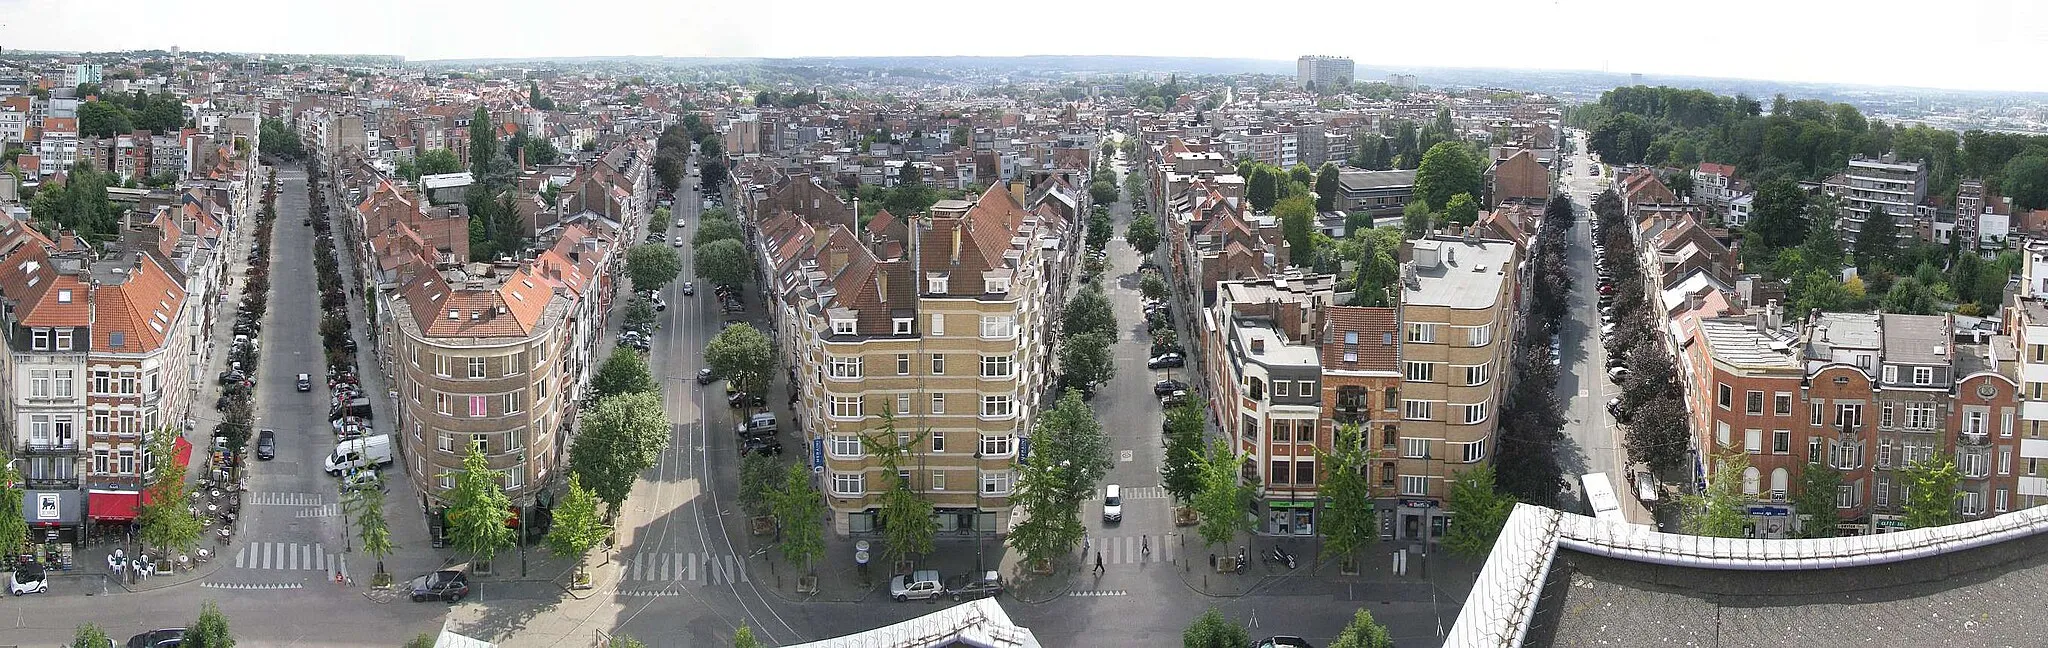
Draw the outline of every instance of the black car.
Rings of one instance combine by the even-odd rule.
[[[781,442],[772,436],[750,436],[743,441],[739,451],[743,455],[753,454],[778,455],[782,454],[783,446]]]
[[[700,369],[696,376],[696,382],[700,385],[708,385],[716,380],[715,372],[710,367]]]
[[[438,571],[415,578],[408,584],[411,601],[418,602],[437,599],[452,603],[457,602],[471,592],[465,570],[454,569]]]
[[[1149,359],[1147,365],[1149,369],[1176,368],[1184,367],[1184,357],[1178,353],[1168,353]]]
[[[125,643],[125,648],[169,648],[179,646],[187,629],[181,628],[155,630],[135,635]]]
[[[735,408],[748,407],[765,407],[767,402],[764,395],[751,395],[741,392],[728,392],[728,401],[729,407]]]
[[[270,460],[274,458],[276,446],[275,439],[275,431],[268,429],[264,429],[259,432],[256,445],[256,455],[259,460]]]
[[[1156,382],[1154,386],[1155,396],[1165,396],[1173,393],[1177,391],[1182,391],[1187,389],[1187,384],[1181,381],[1172,379],[1167,379]]]
[[[681,286],[681,291],[684,296],[694,296],[695,290],[693,282],[683,282]]]
[[[1273,636],[1259,642],[1252,648],[1313,648],[1312,644],[1299,637],[1293,636]]]

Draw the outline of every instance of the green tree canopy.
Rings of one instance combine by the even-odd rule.
[[[1200,515],[1197,531],[1206,546],[1227,543],[1239,532],[1252,530],[1253,522],[1246,516],[1255,493],[1251,486],[1243,483],[1240,478],[1241,460],[1236,456],[1226,439],[1217,439],[1201,456],[1200,471],[1201,488],[1191,503]]]
[[[1482,189],[1481,185],[1483,165],[1463,142],[1445,141],[1434,145],[1425,153],[1416,174],[1414,195],[1416,199],[1426,204],[1432,212],[1446,212],[1453,196],[1460,194],[1479,195]]]
[[[459,172],[462,168],[461,164],[452,151],[444,148],[437,148],[426,151],[415,158],[414,166],[417,171],[416,179],[420,176],[453,173]]]
[[[513,546],[516,531],[507,525],[513,514],[512,502],[500,485],[501,473],[491,468],[480,447],[471,446],[464,459],[462,469],[453,473],[455,488],[448,493],[448,506],[446,517],[449,523],[448,535],[453,546],[480,562],[488,563],[498,550]]]
[[[1956,504],[1963,494],[1958,490],[1961,480],[1961,474],[1953,460],[1953,456],[1937,453],[1907,464],[1903,477],[1907,492],[1904,504],[1904,520],[1908,528],[1921,528],[1954,524],[1958,519]]]
[[[1149,257],[1161,242],[1161,232],[1156,218],[1148,213],[1135,216],[1126,227],[1125,238],[1127,244],[1141,255]]]
[[[780,488],[773,493],[772,511],[780,526],[781,538],[779,549],[783,556],[792,563],[803,565],[808,569],[825,551],[823,522],[826,512],[823,497],[805,465],[792,463],[784,469]]]
[[[1432,222],[1434,217],[1428,205],[1420,200],[1408,203],[1403,211],[1401,230],[1404,239],[1412,240],[1423,238],[1433,229]]]
[[[745,286],[752,275],[750,256],[745,246],[737,240],[718,240],[696,249],[694,259],[694,270],[697,277],[717,285]]]
[[[2030,153],[2013,158],[2003,166],[2002,190],[2012,198],[2015,206],[2024,209],[2048,209],[2048,149],[2037,149]]]
[[[103,629],[92,623],[82,623],[75,629],[74,638],[68,648],[115,648],[112,640]]]
[[[1305,267],[1311,264],[1317,255],[1312,238],[1317,231],[1316,214],[1312,200],[1306,196],[1292,196],[1277,202],[1271,213],[1280,221],[1282,236],[1288,245],[1289,259],[1292,264]]]
[[[641,472],[653,465],[671,441],[671,424],[663,408],[661,396],[656,392],[636,392],[604,398],[582,414],[581,430],[569,452],[569,470],[594,494],[609,505],[608,517],[615,518]]]
[[[1705,492],[1685,495],[1678,501],[1685,513],[1683,524],[1686,534],[1730,538],[1743,537],[1746,518],[1745,497],[1742,489],[1745,470],[1750,466],[1746,455],[1738,453],[1728,453],[1714,456],[1714,466]]]
[[[28,524],[23,510],[24,494],[21,488],[21,476],[14,467],[13,460],[4,454],[0,454],[0,555],[9,556],[19,555],[26,543]]]
[[[695,249],[701,250],[705,246],[712,242],[722,240],[743,241],[743,233],[739,225],[729,218],[710,218],[708,211],[706,217],[700,218],[692,237],[691,243]]]
[[[719,376],[723,377],[734,391],[752,394],[762,394],[766,392],[769,380],[773,373],[774,358],[772,346],[766,336],[752,325],[737,325],[725,328],[706,345],[704,352],[705,363]]]
[[[1206,407],[1201,399],[1191,398],[1186,402],[1167,411],[1162,442],[1165,456],[1161,468],[1163,487],[1177,503],[1188,503],[1202,488],[1202,457],[1207,418]]]
[[[637,353],[625,347],[616,347],[592,378],[590,387],[598,399],[629,393],[654,392],[659,390],[659,386],[644,359]]]
[[[190,551],[204,531],[204,523],[189,510],[188,487],[185,480],[187,465],[176,457],[174,442],[180,435],[174,428],[164,428],[153,434],[146,450],[154,468],[146,486],[147,496],[137,512],[137,522],[141,528],[139,534],[146,546],[167,550]]]
[[[1059,364],[1067,385],[1079,389],[1091,390],[1096,386],[1105,384],[1115,376],[1116,368],[1109,338],[1098,332],[1089,332],[1067,337],[1060,345]]]
[[[1478,203],[1471,194],[1461,193],[1451,197],[1446,205],[1445,216],[1447,221],[1460,226],[1469,226],[1476,222],[1480,212]]]
[[[236,644],[227,619],[215,602],[209,600],[202,603],[201,612],[195,623],[190,626],[179,644],[179,648],[233,648]]]
[[[1386,628],[1378,623],[1368,610],[1361,608],[1355,614],[1354,618],[1342,631],[1329,648],[1393,648],[1394,644]]]
[[[1491,465],[1481,464],[1455,474],[1449,485],[1450,489],[1447,499],[1447,508],[1456,520],[1447,533],[1444,544],[1452,552],[1470,558],[1482,558],[1489,553],[1516,502],[1513,497],[1496,491],[1494,469]]]
[[[1314,187],[1316,195],[1316,208],[1318,212],[1328,212],[1335,211],[1337,207],[1337,202],[1341,194],[1341,188],[1338,165],[1327,161],[1319,170],[1316,176]]]
[[[1806,464],[1802,470],[1797,490],[1791,495],[1796,514],[1800,516],[1799,533],[1802,538],[1824,538],[1837,536],[1838,531],[1837,524],[1840,520],[1837,510],[1838,490],[1842,483],[1842,472],[1824,462]]]
[[[571,472],[566,494],[553,511],[552,523],[545,538],[545,546],[555,556],[575,559],[578,577],[585,573],[584,561],[587,554],[610,534],[610,527],[605,524],[596,495],[582,486],[579,476]]]
[[[1224,618],[1218,609],[1211,608],[1193,622],[1183,633],[1183,648],[1242,648],[1251,644],[1251,640],[1245,628]]]
[[[1118,325],[1113,306],[1098,284],[1085,285],[1070,298],[1063,319],[1063,333],[1069,337],[1090,333],[1102,334],[1112,340],[1117,337]]]
[[[1171,294],[1167,283],[1158,272],[1146,272],[1140,279],[1140,292],[1142,297],[1149,300],[1164,300]]]
[[[680,257],[672,247],[659,244],[641,244],[633,247],[628,251],[626,262],[626,272],[636,290],[658,290],[676,278],[682,269]]]
[[[1253,165],[1247,180],[1246,197],[1254,211],[1269,212],[1278,201],[1280,189],[1279,176],[1276,172],[1261,165]]]
[[[1352,560],[1354,552],[1376,539],[1378,534],[1377,514],[1374,503],[1375,495],[1367,476],[1373,456],[1366,448],[1365,432],[1358,423],[1338,424],[1329,452],[1316,448],[1319,467],[1323,472],[1319,493],[1327,502],[1318,522],[1317,529],[1324,539],[1324,551],[1348,561]]]
[[[477,178],[482,178],[488,173],[492,160],[498,155],[498,145],[497,130],[487,109],[480,104],[475,110],[468,127],[470,158],[470,168]]]

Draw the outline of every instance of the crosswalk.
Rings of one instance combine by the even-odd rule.
[[[326,503],[323,495],[315,493],[259,492],[248,494],[248,500],[250,504],[261,506],[288,506],[311,507],[321,506]]]
[[[299,510],[294,512],[294,517],[299,519],[340,517],[342,513],[340,503],[331,503]]]
[[[712,584],[729,584],[750,582],[745,561],[732,555],[688,552],[640,552],[622,559],[628,566],[624,571],[623,580],[633,582],[704,582]]]
[[[324,571],[327,579],[332,581],[338,573],[344,580],[349,575],[345,556],[326,552],[324,545],[317,543],[256,542],[247,544],[237,551],[233,559],[233,566],[242,569],[273,571]]]
[[[228,583],[202,582],[201,586],[206,588],[221,589],[263,590],[303,589],[303,583]]]
[[[1122,495],[1127,500],[1147,500],[1168,499],[1169,495],[1163,486],[1152,486],[1150,487],[1133,487],[1124,489]]]
[[[1179,555],[1177,542],[1168,542],[1165,536],[1153,535],[1148,538],[1151,545],[1149,555],[1145,550],[1146,537],[1137,535],[1124,536],[1092,536],[1087,540],[1089,554],[1099,553],[1106,565],[1171,562]],[[1093,555],[1083,555],[1083,563],[1092,566]]]

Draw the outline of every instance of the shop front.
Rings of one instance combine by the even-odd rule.
[[[1440,503],[1435,499],[1404,498],[1397,501],[1397,506],[1394,510],[1395,529],[1395,538],[1400,539],[1431,540],[1440,539],[1445,533],[1448,522]]]
[[[1902,516],[1877,514],[1872,516],[1872,527],[1875,533],[1892,533],[1907,530],[1908,526]],[[1860,527],[1863,525],[1855,525]]]
[[[1316,502],[1312,500],[1274,500],[1268,502],[1266,533],[1275,536],[1312,536],[1315,532],[1314,522]]]
[[[1745,525],[1745,536],[1751,538],[1784,538],[1793,533],[1791,508],[1783,506],[1749,506],[1746,511],[1750,518]]]
[[[28,527],[29,537],[25,539],[31,543],[73,543],[79,541],[82,516],[79,490],[25,490],[23,494],[22,508]]]

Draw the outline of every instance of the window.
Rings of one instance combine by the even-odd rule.
[[[1002,394],[1000,395],[983,395],[982,400],[981,416],[985,418],[1007,418],[1014,415],[1012,399],[1010,395]]]
[[[1889,469],[1891,464],[1892,444],[1890,440],[1885,440],[1880,442],[1876,463],[1877,469]]]
[[[1281,419],[1276,419],[1271,422],[1272,435],[1271,440],[1277,442],[1291,442],[1291,436],[1290,431],[1292,427],[1292,421]]]
[[[911,413],[911,396],[908,394],[899,394],[896,398],[896,414],[901,415],[907,415]]]
[[[2010,438],[2013,436],[2014,424],[2014,412],[2012,408],[2002,408],[2001,413],[2001,426],[1999,429],[1999,436],[2002,438]]]
[[[453,435],[446,432],[437,432],[437,448],[440,452],[449,453],[453,453]]]
[[[933,354],[931,358],[932,371],[930,372],[934,375],[945,375],[945,356],[942,354]]]
[[[1959,469],[1965,477],[1974,478],[1980,478],[1986,476],[1989,471],[1989,458],[1987,454],[1982,452],[1961,452],[1956,457]]]
[[[1997,469],[1998,474],[2003,475],[2011,475],[2012,453],[2011,448],[2002,446],[1999,450]]]
[[[437,376],[446,378],[451,376],[449,365],[448,356],[433,354],[428,354],[432,359],[434,366],[434,372]]]
[[[449,394],[436,393],[435,406],[436,412],[443,415],[452,415],[452,407]]]
[[[930,319],[929,334],[936,337],[945,335],[944,318],[943,314],[933,313]],[[936,292],[945,292],[941,290]]]
[[[898,354],[896,358],[896,371],[897,375],[901,376],[910,374],[910,366],[911,362],[909,354]]]
[[[1761,454],[1761,447],[1762,431],[1757,429],[1747,429],[1744,433],[1744,451],[1748,454]]]
[[[830,439],[831,449],[830,454],[836,457],[846,457],[850,458],[864,456],[862,439],[855,435],[831,435]]]
[[[1896,384],[1898,380],[1897,366],[1887,364],[1882,369],[1882,377],[1881,379],[1884,384]]]
[[[1819,402],[1815,402],[1811,404],[1810,424],[1816,426],[1822,425],[1823,421],[1824,403]]]
[[[1463,405],[1459,406],[1462,411],[1463,417],[1462,423],[1467,424],[1475,424],[1483,422],[1488,418],[1488,410],[1487,403],[1480,403]]]
[[[1474,347],[1482,347],[1492,343],[1492,328],[1491,324],[1473,327],[1468,328],[1468,345]]]
[[[893,334],[900,335],[908,335],[913,333],[913,318],[893,318]]]
[[[1383,409],[1390,411],[1395,410],[1400,402],[1398,388],[1389,388],[1384,393],[1384,400]]]
[[[1862,467],[1864,458],[1864,449],[1861,443],[1852,442],[1831,443],[1832,461],[1833,467],[1842,470],[1854,470]]]
[[[1837,507],[1841,509],[1853,508],[1854,491],[1853,487],[1849,485],[1840,485],[1837,489]]]
[[[835,419],[847,420],[858,419],[862,416],[861,411],[861,402],[859,396],[832,396],[830,403],[830,416]]]
[[[930,276],[928,279],[930,293],[941,294],[948,292],[949,277],[945,276]]]
[[[981,322],[981,337],[987,339],[1006,339],[1014,336],[1014,319],[1010,316],[983,315]]]
[[[1838,403],[1834,422],[1834,426],[1839,429],[1860,429],[1862,425],[1861,415],[1862,403]]]
[[[834,473],[832,481],[832,493],[837,496],[858,496],[864,494],[864,473]]]
[[[983,456],[990,457],[1009,455],[1013,452],[1014,437],[1006,435],[998,436],[981,436],[980,441],[980,451]]]
[[[2008,489],[2001,488],[1994,491],[1993,505],[1995,512],[2003,513],[2009,511],[2008,500]]]
[[[1410,420],[1432,420],[1432,402],[1423,400],[1403,400],[1404,418]]]
[[[106,394],[111,393],[113,380],[111,371],[104,369],[94,369],[92,375],[92,387],[91,392],[99,394]]]
[[[525,403],[525,390],[515,390],[504,395],[504,413],[509,414],[515,413],[523,411]]]
[[[92,472],[102,474],[108,473],[110,467],[109,462],[111,454],[110,450],[103,448],[97,448],[93,450],[92,463]]]
[[[1906,407],[1906,413],[1905,428],[1919,430],[1930,429],[1934,426],[1935,414],[1935,404],[1927,402],[1907,402]]]
[[[1888,508],[1890,496],[1890,485],[1888,481],[1881,480],[1877,482],[1874,491],[1874,505],[1880,508]]]
[[[1295,435],[1295,439],[1297,443],[1316,443],[1317,423],[1315,420],[1298,420],[1294,431]],[[1362,430],[1362,436],[1369,433],[1369,430]]]
[[[1315,484],[1315,463],[1311,460],[1301,460],[1294,463],[1295,474],[1293,482],[1297,485],[1307,486]]]
[[[981,368],[981,376],[985,378],[1006,378],[1012,375],[1013,360],[1012,356],[982,356],[980,360]]]
[[[946,489],[945,484],[945,479],[946,473],[939,470],[932,470],[930,473],[930,489],[934,491],[943,491]]]
[[[60,398],[69,398],[73,396],[74,379],[72,370],[57,370],[52,373],[54,388],[53,395]]]
[[[989,278],[986,282],[984,293],[995,294],[1004,294],[1010,292],[1010,282],[1008,278]]]
[[[1247,377],[1247,385],[1246,396],[1253,400],[1264,400],[1265,396],[1264,381],[1255,376]]]
[[[834,335],[850,335],[855,334],[855,330],[856,321],[853,319],[832,319],[831,324]]]
[[[1728,384],[1717,384],[1717,405],[1724,409],[1728,409],[1732,407],[1733,390]]]
[[[1433,363],[1409,361],[1405,363],[1406,368],[1405,375],[1407,381],[1416,382],[1433,382]]]
[[[863,360],[860,356],[840,357],[829,357],[828,364],[828,375],[833,378],[848,379],[857,379],[863,377]]]
[[[945,414],[945,394],[941,393],[936,393],[931,395],[931,414]]]
[[[1298,381],[1297,384],[1298,389],[1296,393],[1300,396],[1308,397],[1317,395],[1316,388],[1316,384],[1312,381]]]
[[[1408,438],[1402,439],[1402,456],[1405,458],[1427,458],[1429,452],[1430,440],[1426,439]]]
[[[62,328],[55,331],[55,349],[59,351],[69,351],[73,349],[73,329],[69,328]]]
[[[1465,385],[1470,386],[1476,386],[1483,385],[1490,381],[1490,364],[1482,364],[1480,365],[1470,366],[1465,368]]]
[[[488,415],[487,401],[487,397],[483,396],[471,396],[469,399],[469,416],[474,417],[483,417]]]
[[[1015,476],[1011,471],[984,472],[981,477],[981,492],[985,495],[1006,495],[1011,492]]]
[[[51,350],[52,342],[52,331],[49,329],[38,328],[32,330],[32,349],[38,351],[46,351]]]
[[[1774,430],[1773,435],[1772,450],[1773,454],[1788,454],[1790,450],[1790,430]]]
[[[1895,423],[1894,408],[1895,410],[1895,403],[1891,401],[1883,401],[1880,405],[1880,427],[1887,429],[1893,428]]]
[[[470,437],[470,445],[480,453],[489,454],[491,451],[488,443],[489,439],[489,435],[483,434],[472,434]]]
[[[1410,323],[1408,327],[1406,341],[1413,343],[1434,343],[1436,335],[1436,323]]]
[[[1269,479],[1272,484],[1281,485],[1289,484],[1290,473],[1289,466],[1290,462],[1283,460],[1272,460],[1269,470]]]
[[[1745,413],[1751,415],[1762,415],[1764,412],[1764,392],[1758,391],[1747,391],[1745,395]]]
[[[51,389],[50,380],[51,372],[46,370],[31,370],[30,375],[30,397],[35,398],[42,398],[51,396]]]
[[[451,490],[455,488],[455,479],[453,474],[443,474],[440,480],[440,488],[443,490]]]
[[[118,474],[136,474],[136,469],[135,460],[136,454],[135,450],[131,448],[122,448],[117,452],[118,462]]]
[[[518,466],[501,471],[503,478],[504,488],[508,490],[523,488],[524,483],[524,470]]]
[[[931,434],[931,444],[933,453],[941,453],[945,452],[945,435],[943,431],[933,431]]]
[[[1775,414],[1781,416],[1788,416],[1792,414],[1792,398],[1791,394],[1785,393],[1776,393],[1774,397]]]
[[[1279,397],[1286,397],[1291,396],[1291,382],[1284,380],[1276,380],[1272,381],[1274,396]]]
[[[1821,460],[1821,440],[1817,437],[1809,437],[1809,455],[1808,459],[1809,463],[1818,464]]]
[[[1462,444],[1462,458],[1464,463],[1476,463],[1485,459],[1485,443],[1483,439],[1472,443]]]
[[[1427,494],[1427,478],[1422,476],[1402,475],[1400,478],[1400,494],[1405,495],[1422,496]]]
[[[486,377],[486,359],[481,357],[472,357],[467,359],[468,371],[468,377],[472,379],[481,379]]]
[[[1931,385],[1933,382],[1934,370],[1930,367],[1915,367],[1913,381],[1915,385]]]
[[[1961,492],[1960,504],[1961,514],[1971,516],[1983,514],[1984,501],[1984,497],[1982,493],[1967,490]]]

